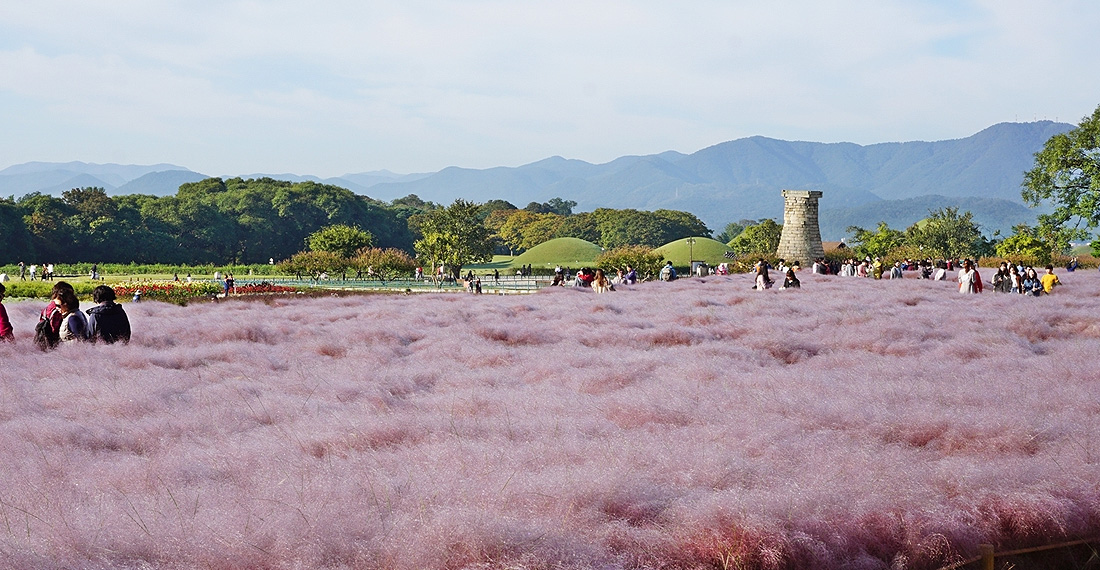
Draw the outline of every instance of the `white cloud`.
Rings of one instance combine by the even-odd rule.
[[[434,170],[451,164],[479,167],[526,162],[557,154],[594,161],[671,149],[689,152],[728,139],[755,134],[808,140],[870,142],[961,137],[999,121],[1047,118],[1075,121],[1095,107],[1100,78],[1088,72],[1100,42],[1089,28],[1100,8],[1064,0],[1040,6],[1017,1],[935,2],[687,2],[528,3],[476,0],[461,2],[325,2],[319,6],[296,2],[58,2],[4,6],[0,26],[1,129],[15,134],[0,149],[13,162],[56,159],[170,161],[208,172],[295,171],[326,175],[380,168],[408,171]]]

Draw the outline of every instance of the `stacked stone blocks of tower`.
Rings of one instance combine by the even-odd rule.
[[[809,266],[815,259],[825,256],[820,235],[818,216],[819,211],[818,200],[822,195],[821,191],[785,190],[781,193],[784,198],[784,222],[780,241],[777,251],[777,257],[785,260],[789,265],[797,261],[804,267]]]

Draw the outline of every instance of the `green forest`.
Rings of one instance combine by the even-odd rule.
[[[252,264],[284,260],[308,248],[307,237],[329,226],[346,225],[368,232],[372,247],[398,249],[412,254],[423,222],[443,207],[412,195],[385,203],[336,186],[310,182],[290,182],[271,179],[211,178],[182,185],[173,196],[131,195],[109,196],[103,188],[75,188],[64,192],[60,198],[35,192],[18,198],[0,198],[0,232],[5,241],[0,263],[76,263],[81,262],[159,264]],[[578,237],[611,248],[633,243],[655,247],[684,236],[709,236],[712,232],[693,214],[670,210],[647,211],[602,209],[585,213],[572,213],[573,202],[555,198],[545,203],[532,202],[522,209],[500,199],[476,205],[477,222],[485,226],[494,251],[514,254],[556,237]]]

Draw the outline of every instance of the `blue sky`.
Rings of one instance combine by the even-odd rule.
[[[428,172],[451,166],[478,168],[521,165],[555,155],[595,162],[672,150],[689,153],[723,141],[755,135],[794,140],[861,143],[961,138],[998,122],[1048,119],[1076,123],[1100,104],[1100,78],[1095,59],[1100,50],[1100,3],[1092,1],[783,1],[592,2],[454,1],[182,1],[120,0],[89,2],[4,2],[0,17],[0,167],[35,160],[137,164],[172,163],[213,175],[259,172],[332,176],[363,171]]]

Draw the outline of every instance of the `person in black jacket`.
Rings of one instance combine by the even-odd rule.
[[[131,330],[127,315],[120,304],[115,303],[116,295],[111,287],[104,285],[99,285],[93,291],[93,300],[97,305],[87,310],[89,339],[94,342],[99,341],[110,343],[121,341],[127,344],[131,337]]]

